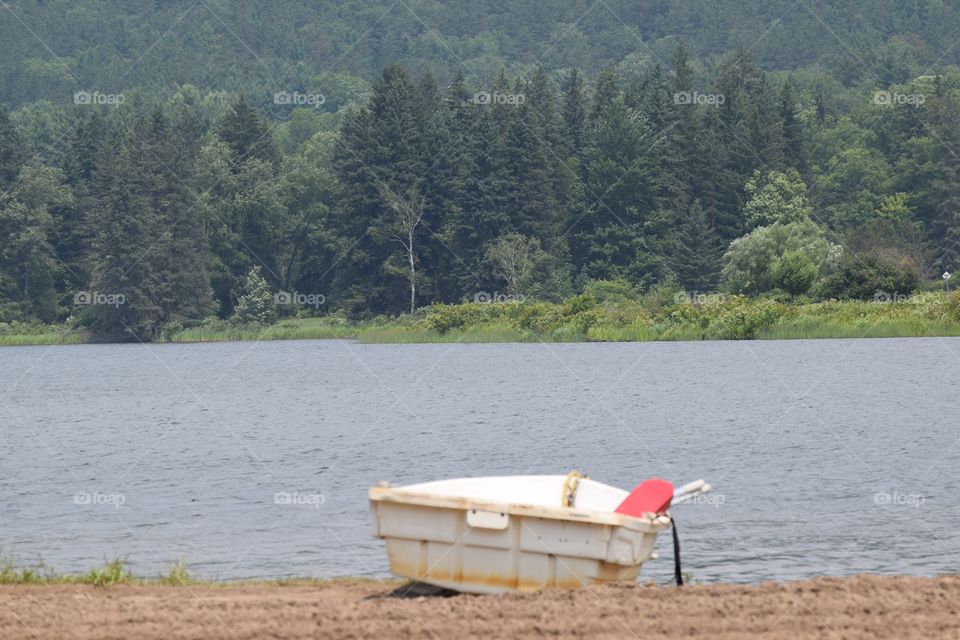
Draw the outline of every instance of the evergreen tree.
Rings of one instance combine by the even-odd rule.
[[[938,248],[936,260],[937,272],[957,270],[960,263],[960,165],[953,153],[960,141],[960,100],[955,95],[940,105],[935,120],[931,125],[935,130],[937,142],[933,147],[936,151],[937,159],[928,183],[929,191],[924,194],[929,202],[928,207],[930,213],[921,213],[928,221],[929,238]]]
[[[657,236],[661,222],[656,200],[656,188],[652,167],[654,161],[648,153],[649,132],[643,120],[638,120],[621,95],[602,114],[596,125],[595,138],[587,156],[588,165],[586,186],[587,210],[575,226],[572,239],[574,264],[582,278],[603,279],[622,278],[645,287],[660,278],[663,266]]]
[[[64,169],[67,180],[75,198],[72,206],[54,208],[51,212],[54,217],[54,227],[53,242],[55,251],[62,266],[59,287],[61,291],[70,292],[84,289],[89,283],[89,262],[87,258],[96,229],[90,218],[97,206],[93,185],[98,166],[107,162],[106,154],[112,153],[112,145],[116,142],[105,118],[96,110],[88,110],[76,123],[67,140],[68,151],[65,155]]]
[[[336,154],[338,174],[344,185],[345,207],[335,221],[338,231],[345,240],[345,258],[333,284],[338,296],[348,309],[399,312],[408,306],[403,294],[406,278],[393,243],[389,223],[389,209],[378,193],[384,185],[403,199],[419,185],[428,169],[424,140],[424,117],[420,95],[406,71],[397,64],[385,68],[380,81],[375,85],[369,106],[346,116]],[[432,274],[420,272],[422,277],[429,278]]]
[[[825,124],[827,115],[827,102],[822,87],[818,87],[815,97],[815,112],[817,124],[822,127]]]
[[[716,225],[725,241],[730,241],[743,233],[747,226],[742,216],[742,210],[746,200],[744,186],[749,177],[758,169],[780,169],[784,158],[782,132],[773,95],[763,73],[753,64],[747,51],[739,48],[724,64],[720,71],[716,92],[724,97],[722,102],[705,126],[715,132],[715,140],[709,145],[717,173],[712,189],[718,199],[704,198],[704,204],[708,211],[715,209]]]
[[[574,68],[567,74],[563,88],[562,116],[563,122],[562,138],[566,156],[581,159],[585,148],[588,134],[587,126],[588,102],[586,94],[585,83],[583,76],[578,69]]]
[[[782,87],[780,97],[780,118],[782,123],[785,159],[785,165],[796,169],[804,178],[809,176],[808,156],[806,148],[807,133],[804,129],[802,121],[798,118],[795,92],[792,83],[788,80]]]
[[[562,233],[565,220],[563,205],[557,197],[563,178],[557,151],[559,122],[555,108],[555,96],[546,76],[541,69],[525,89],[525,101],[511,110],[504,144],[504,151],[509,179],[510,192],[507,204],[512,218],[510,229],[538,238],[545,242],[551,242]]]
[[[708,292],[716,288],[719,278],[723,248],[716,234],[709,224],[705,213],[698,201],[694,201],[686,213],[679,230],[677,247],[671,261],[672,268],[682,286],[688,291]]]
[[[24,141],[11,121],[9,112],[5,105],[0,102],[0,192],[10,189],[16,180],[26,159]]]
[[[257,109],[241,95],[233,104],[224,117],[217,132],[219,137],[232,149],[237,162],[241,163],[245,160],[255,158],[275,165],[279,159],[279,152],[275,141],[267,123]]]
[[[596,125],[605,110],[613,105],[617,97],[622,95],[619,85],[619,77],[612,67],[605,67],[599,72],[595,85],[590,116],[591,121]]]
[[[277,319],[277,310],[274,296],[263,276],[261,267],[258,265],[251,268],[243,280],[237,296],[237,303],[230,321],[240,324],[269,324]]]
[[[459,300],[465,284],[470,281],[476,265],[471,256],[472,246],[462,240],[462,234],[470,232],[469,226],[462,223],[467,206],[467,179],[476,173],[475,161],[465,135],[469,127],[468,112],[470,108],[461,75],[451,84],[427,123],[424,139],[425,154],[431,164],[422,182],[423,192],[427,199],[424,226],[437,241],[420,246],[421,261],[428,272],[435,274],[432,290],[428,282],[421,283],[421,294],[445,300]]]
[[[97,333],[118,339],[151,340],[165,322],[199,320],[211,309],[206,247],[202,246],[197,213],[190,193],[186,186],[192,165],[178,167],[180,175],[171,172],[178,154],[177,142],[163,113],[158,109],[137,122],[113,161],[98,170],[96,178],[99,207],[93,220],[97,233],[90,258],[93,262],[90,291],[112,297],[116,304],[92,304],[87,311],[91,325]]]

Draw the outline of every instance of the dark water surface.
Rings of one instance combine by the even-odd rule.
[[[381,479],[404,483],[471,475],[562,473],[577,468],[595,479],[628,488],[654,474],[679,482],[705,477],[716,488],[709,501],[677,508],[686,569],[705,582],[750,582],[866,572],[929,574],[960,570],[960,395],[960,339],[512,345],[361,345],[337,340],[189,345],[95,345],[0,348],[0,549],[21,564],[40,558],[62,573],[86,570],[120,555],[138,575],[155,575],[182,557],[196,576],[216,578],[387,574],[383,544],[371,538],[366,490]],[[666,582],[672,571],[668,535],[657,543],[662,558],[646,565],[642,575]]]

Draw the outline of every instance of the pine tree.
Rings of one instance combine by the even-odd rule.
[[[466,292],[477,288],[475,274],[479,258],[476,252],[476,244],[470,237],[474,230],[465,219],[467,210],[471,208],[467,193],[469,181],[475,179],[477,170],[475,158],[465,135],[472,127],[470,113],[477,110],[470,104],[461,74],[450,84],[425,128],[424,147],[430,166],[422,181],[423,192],[427,199],[424,226],[436,242],[421,243],[419,250],[421,263],[426,271],[435,275],[432,284],[428,281],[419,283],[421,295],[447,301],[460,300]]]
[[[26,159],[25,146],[22,137],[17,131],[12,122],[7,107],[0,102],[0,192],[10,189],[15,182]]]
[[[228,111],[220,125],[217,135],[231,148],[238,163],[254,158],[275,164],[279,161],[279,150],[267,123],[257,109],[241,95]]]
[[[198,228],[198,213],[188,187],[190,165],[177,167],[179,175],[171,173],[178,157],[178,143],[164,114],[158,109],[137,122],[113,161],[99,168],[96,179],[99,208],[92,221],[97,231],[91,255],[92,291],[111,297],[117,304],[94,304],[86,310],[91,325],[97,333],[119,339],[152,340],[165,322],[199,320],[210,310],[209,274],[206,268],[207,251]]]
[[[662,254],[657,236],[662,229],[661,213],[656,200],[657,187],[654,177],[653,165],[655,160],[648,152],[650,133],[644,122],[626,104],[621,94],[601,113],[596,123],[594,140],[587,155],[588,164],[586,186],[587,210],[575,224],[571,241],[573,261],[580,278],[607,279],[623,278],[638,285],[647,286],[662,276]]]
[[[781,89],[779,110],[782,124],[786,166],[794,168],[806,179],[810,179],[808,157],[806,146],[807,133],[804,129],[802,121],[798,117],[795,93],[792,83],[788,80]]]
[[[750,93],[745,124],[750,136],[748,141],[758,167],[774,170],[782,170],[787,167],[783,124],[781,118],[781,108],[778,102],[776,92],[766,75],[761,73],[754,90]]]
[[[430,119],[441,104],[441,98],[440,91],[435,77],[430,72],[426,72],[422,77],[417,87],[420,101],[419,109],[421,121],[425,123]]]
[[[513,219],[512,229],[537,238],[548,247],[562,234],[566,216],[564,204],[557,195],[565,191],[567,177],[562,168],[559,153],[559,118],[556,108],[556,97],[549,79],[541,68],[534,75],[529,85],[520,89],[525,95],[525,102],[512,108],[506,139],[506,158],[512,185],[510,207]]]
[[[251,268],[243,280],[237,298],[238,302],[231,317],[231,321],[238,324],[269,324],[277,319],[277,310],[274,296],[263,276],[262,268],[258,265]]]
[[[784,157],[782,131],[774,96],[761,70],[753,64],[747,51],[741,47],[722,66],[716,88],[717,93],[724,96],[723,102],[714,113],[709,113],[705,129],[713,132],[713,139],[707,142],[711,159],[716,167],[716,177],[711,189],[716,198],[704,195],[703,203],[723,239],[728,242],[742,234],[747,225],[743,219],[742,210],[746,200],[744,184],[758,168],[782,169]]]
[[[929,193],[932,215],[928,214],[929,219],[928,226],[930,239],[938,245],[937,270],[952,271],[960,270],[960,198],[960,166],[952,152],[960,142],[960,102],[954,97],[944,101],[942,112],[938,113],[935,128],[938,143],[935,147],[938,151],[939,156],[929,183]]]
[[[699,201],[694,201],[686,213],[679,230],[677,246],[671,263],[679,281],[687,291],[709,292],[716,287],[719,276],[723,248],[716,234],[710,226],[705,213]]]
[[[583,76],[578,69],[574,68],[570,71],[565,80],[563,88],[562,121],[563,120],[562,140],[567,155],[581,159],[585,148],[588,133],[587,126],[588,103],[585,91],[585,82]]]
[[[603,112],[612,105],[618,96],[622,95],[619,85],[619,77],[612,67],[606,67],[600,70],[596,80],[590,115],[591,122],[595,123],[599,120]]]
[[[90,275],[87,257],[96,231],[90,219],[97,206],[93,185],[98,165],[107,161],[105,155],[111,153],[115,142],[105,120],[98,110],[91,110],[78,120],[67,141],[68,147],[64,169],[68,183],[75,196],[74,206],[54,209],[54,247],[59,260],[62,265],[60,289],[67,292],[82,290],[88,285]]]
[[[825,124],[827,115],[827,103],[822,86],[818,86],[815,98],[815,105],[816,121],[818,125],[822,127]]]
[[[421,95],[404,69],[397,64],[385,69],[375,86],[368,106],[347,116],[344,120],[336,153],[337,170],[344,187],[344,208],[334,220],[339,233],[344,240],[343,259],[333,286],[337,296],[349,310],[369,309],[379,312],[400,312],[409,306],[403,291],[407,285],[407,276],[389,226],[390,212],[379,193],[384,185],[401,197],[406,197],[411,190],[419,187],[428,169]],[[419,277],[429,279],[432,274],[421,270]]]

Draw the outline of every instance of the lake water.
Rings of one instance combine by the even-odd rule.
[[[91,345],[0,349],[0,540],[2,554],[22,564],[40,558],[60,572],[81,572],[120,555],[138,575],[155,575],[184,557],[192,573],[205,578],[388,575],[382,543],[371,538],[366,490],[380,480],[405,483],[472,475],[565,473],[573,468],[625,489],[654,474],[679,483],[705,477],[715,492],[701,504],[676,507],[686,571],[704,582],[756,582],[864,572],[930,574],[960,570],[960,438],[957,385],[960,380],[960,339],[889,339],[824,341],[499,345],[360,345],[342,340],[186,345]],[[672,572],[669,534],[657,541],[661,559],[646,564],[641,575],[666,583]],[[275,494],[290,494],[292,504],[276,504]]]

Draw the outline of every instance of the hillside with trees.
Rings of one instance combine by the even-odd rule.
[[[910,294],[955,267],[960,249],[960,74],[951,35],[960,32],[960,13],[941,2],[872,2],[852,10],[841,3],[773,3],[757,9],[730,2],[611,3],[593,10],[581,2],[410,4],[409,9],[371,2],[321,7],[306,4],[94,2],[14,2],[0,25],[0,266],[0,323],[75,323],[106,339],[152,340],[168,326],[191,327],[217,318],[262,323],[291,314],[395,315],[437,302],[481,301],[490,294],[558,302],[612,280],[642,292],[667,282],[691,293],[721,291],[791,301],[874,297],[878,291]]]

